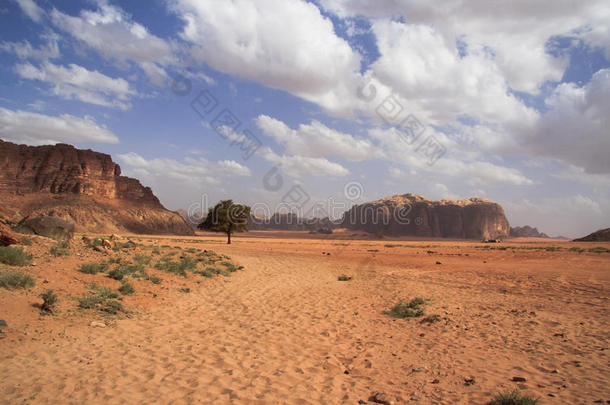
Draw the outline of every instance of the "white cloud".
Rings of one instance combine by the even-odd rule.
[[[29,59],[42,60],[55,59],[60,57],[58,42],[59,37],[55,34],[42,35],[47,39],[47,43],[38,48],[34,48],[29,41],[25,40],[17,42],[9,42],[3,41],[0,45],[0,50],[7,52],[14,53],[19,59]]]
[[[294,155],[278,155],[269,148],[263,148],[260,154],[265,160],[279,167],[285,173],[290,176],[299,177],[309,175],[320,177],[342,177],[348,175],[349,171],[338,163],[331,162],[324,158],[317,158]]]
[[[23,12],[25,14],[31,19],[37,22],[39,22],[45,14],[44,10],[38,6],[34,0],[15,0],[18,4]]]
[[[237,0],[220,5],[212,0],[174,0],[170,3],[172,8],[185,22],[182,38],[192,44],[191,53],[216,70],[250,80],[256,81],[270,87],[284,90],[331,110],[343,104],[342,96],[355,97],[355,84],[350,84],[358,74],[360,66],[360,55],[352,49],[346,41],[336,35],[331,20],[323,16],[314,4],[298,0],[286,0],[279,2],[271,0]]]
[[[248,168],[232,160],[227,160],[212,162],[204,158],[187,158],[182,162],[167,158],[155,158],[147,160],[135,152],[117,155],[118,160],[132,171],[143,177],[148,182],[155,183],[154,179],[162,179],[166,181],[177,181],[193,185],[197,185],[203,182],[209,185],[219,185],[224,178],[240,176],[250,176],[251,172]]]
[[[70,16],[54,8],[51,12],[51,20],[59,28],[67,32],[75,38],[101,54],[105,58],[112,61],[137,63],[153,83],[159,85],[163,84],[166,77],[165,66],[175,61],[172,45],[163,39],[152,34],[142,25],[134,21],[120,8],[101,2],[97,11],[86,10],[81,11],[79,16]]]
[[[118,143],[118,137],[105,127],[99,125],[90,117],[79,118],[68,114],[63,114],[59,116],[52,116],[18,110],[14,111],[0,107],[0,137],[8,141],[33,145],[63,143],[97,142],[104,143]]]
[[[53,86],[52,91],[57,96],[68,99],[77,99],[87,103],[126,109],[130,107],[129,102],[130,98],[137,94],[130,87],[128,82],[121,78],[112,78],[97,71],[90,71],[83,67],[73,64],[66,67],[56,65],[46,61],[38,68],[29,63],[19,64],[15,67],[15,71],[23,78],[42,81],[49,83]]]
[[[260,115],[256,120],[257,126],[268,136],[272,137],[277,142],[284,147],[284,151],[289,154],[311,157],[339,157],[351,161],[361,161],[371,159],[375,157],[380,157],[380,153],[370,141],[363,139],[357,139],[351,135],[334,130],[315,120],[308,124],[300,124],[297,130],[291,129],[283,122],[265,115]]]

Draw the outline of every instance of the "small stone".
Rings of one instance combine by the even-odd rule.
[[[413,401],[418,402],[422,400],[422,398],[420,397],[411,397],[411,401]]]
[[[346,369],[344,372],[345,375],[349,375],[350,373],[350,371]]]
[[[436,384],[440,383],[440,380],[439,379],[435,379],[431,381],[431,384]]]
[[[551,373],[556,374],[560,373],[559,372],[559,370],[555,369],[551,371]]]
[[[436,265],[441,265],[442,263],[440,261],[436,261]]]
[[[513,382],[525,382],[527,381],[525,377],[515,376],[512,379]]]
[[[113,245],[112,244],[109,240],[105,239],[103,239],[102,242],[102,246],[107,249],[112,249]]]
[[[557,396],[553,393],[548,393],[547,395],[550,397],[555,397]]]
[[[363,400],[359,400],[358,403],[360,405],[366,405],[367,403],[367,402]]]
[[[45,284],[49,283],[49,280],[48,279],[44,279],[43,282]]]
[[[464,383],[466,386],[470,386],[475,384],[476,382],[475,378],[473,377],[469,377],[471,378],[466,378],[464,379]]]
[[[426,367],[424,366],[419,366],[421,367],[416,367],[411,370],[414,372],[422,372],[426,370]]]
[[[91,327],[104,328],[106,327],[106,324],[102,322],[96,321],[92,321],[90,324]]]

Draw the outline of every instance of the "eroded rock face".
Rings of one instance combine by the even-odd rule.
[[[355,206],[345,213],[342,222],[343,227],[379,234],[399,236],[433,237],[475,239],[494,239],[507,237],[509,233],[509,224],[505,216],[502,206],[485,199],[477,198],[455,201],[444,200],[438,201],[432,201],[420,196],[412,194],[406,194],[386,198],[376,201]]]
[[[56,216],[74,223],[78,232],[120,232],[193,234],[192,230],[179,215],[164,208],[150,188],[142,185],[138,180],[121,175],[120,166],[112,161],[109,155],[89,150],[81,150],[67,144],[36,146],[19,145],[0,140],[0,195],[5,203],[1,213],[5,215],[15,215],[32,217],[46,215]]]
[[[606,242],[610,241],[610,228],[605,228],[607,229],[602,229],[584,237],[578,239],[574,239],[574,241],[587,242]]]

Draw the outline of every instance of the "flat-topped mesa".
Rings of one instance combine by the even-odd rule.
[[[164,208],[150,188],[142,185],[137,179],[121,176],[120,166],[112,161],[111,156],[90,150],[81,150],[66,144],[35,146],[20,145],[0,140],[0,195],[4,204],[0,207],[0,214],[15,219],[45,215],[55,216],[74,223],[78,232],[117,232],[193,234],[192,230],[179,215]]]
[[[344,214],[342,226],[352,229],[356,229],[378,234],[401,236],[477,239],[493,239],[506,237],[509,233],[509,225],[501,205],[482,198],[473,198],[455,201],[450,200],[432,201],[422,196],[414,194],[402,194],[355,206]]]
[[[35,147],[24,145],[20,145],[0,140],[0,164],[3,172],[0,178],[0,193],[22,195],[30,193],[48,192],[54,194],[74,194],[126,200],[161,207],[160,203],[149,187],[144,187],[137,179],[121,176],[121,170],[119,165],[113,162],[111,156],[90,150],[80,150],[70,145],[63,144],[39,146]]]

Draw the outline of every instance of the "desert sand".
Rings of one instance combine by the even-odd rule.
[[[92,281],[115,286],[104,275],[85,275],[76,270],[79,263],[104,258],[81,248],[68,257],[52,258],[29,246],[37,266],[25,268],[38,282],[32,291],[0,290],[0,318],[7,320],[6,338],[0,340],[0,403],[116,404],[120,403],[205,404],[356,404],[378,391],[395,398],[396,403],[441,404],[486,404],[496,392],[513,388],[540,398],[542,404],[587,404],[610,401],[610,364],[608,356],[610,332],[610,253],[576,252],[568,248],[610,247],[608,243],[577,243],[553,241],[509,241],[495,245],[458,241],[355,240],[254,232],[234,236],[232,246],[220,234],[184,238],[142,237],[139,243],[209,249],[228,256],[246,268],[227,277],[204,278],[190,273],[187,279],[167,275],[160,286],[135,282],[137,294],[124,300],[134,313],[129,317],[102,317],[93,311],[79,310],[69,296],[79,296]],[[385,314],[399,299],[427,298],[426,315],[440,315],[440,322],[421,323],[421,318],[395,319]],[[41,316],[35,305],[44,288],[54,288],[61,297],[60,311],[54,316]],[[92,320],[104,321],[107,327],[90,327]],[[340,274],[352,275],[352,281],[337,281]],[[190,293],[179,292],[179,287],[190,287]],[[526,381],[514,382],[512,377],[523,377]]]

